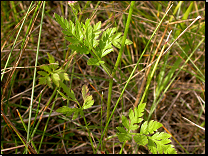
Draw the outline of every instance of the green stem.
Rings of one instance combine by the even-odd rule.
[[[124,142],[121,149],[119,154],[122,154],[123,149],[126,143],[126,141],[124,141]]]
[[[85,117],[84,114],[83,110],[82,109],[82,114],[86,127],[86,128],[88,132],[89,138],[93,151],[94,154],[95,152],[94,146],[92,140],[92,139],[90,135],[90,131],[89,131],[87,122]]]
[[[38,60],[39,52],[40,43],[42,28],[44,14],[45,6],[45,1],[44,1],[42,10],[42,14],[40,28],[38,41],[37,50],[35,65],[33,79],[32,90],[31,97],[29,113],[28,127],[27,132],[27,143],[29,142],[30,134],[30,128],[31,124],[30,126],[31,121],[32,109],[33,100],[34,92],[36,77],[36,68]],[[39,4],[40,6],[40,1]],[[27,155],[27,150],[26,153]]]
[[[55,100],[54,102],[51,109],[49,116],[47,120],[46,127],[45,125],[44,131],[42,135],[42,136],[39,147],[38,152],[39,154],[40,150],[42,143],[45,133],[48,123],[49,119],[50,119],[50,115],[52,112],[53,108],[55,104]],[[56,87],[53,92],[50,98],[45,107],[49,107],[48,106],[51,102],[53,98],[55,95],[55,93],[57,98],[57,93],[56,95],[58,88],[59,87]],[[38,127],[39,124],[40,118],[37,125]],[[33,132],[32,136],[34,134]],[[56,98],[55,99],[56,101]],[[35,129],[36,131],[36,128]]]
[[[116,63],[112,72],[112,75],[109,82],[108,98],[107,105],[107,122],[109,119],[110,114],[111,100],[112,89],[113,81],[113,77],[114,77],[119,64],[120,64],[122,55],[124,50],[125,41],[127,37],[129,27],[130,23],[133,10],[133,9],[135,2],[136,1],[132,1],[131,4],[128,17],[124,33],[124,36],[122,41],[121,48],[119,52],[119,53]],[[106,130],[106,134],[107,136],[107,132]]]

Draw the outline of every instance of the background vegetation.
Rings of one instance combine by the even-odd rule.
[[[71,50],[67,47],[70,43],[66,41],[59,25],[54,19],[54,12],[75,23],[75,17],[66,1],[46,1],[43,21],[41,23],[42,5],[38,7],[35,1],[30,8],[31,1],[1,1],[1,112],[1,154],[8,154],[13,153],[20,154],[25,152],[24,138],[27,139],[27,128],[32,89],[34,89],[33,104],[31,120],[31,129],[30,133],[33,137],[33,146],[38,153],[51,154],[60,154],[73,153],[80,154],[93,153],[86,129],[83,128],[84,122],[82,118],[71,120],[56,112],[59,107],[64,106],[72,107],[75,103],[65,100],[60,96],[50,99],[54,90],[46,86],[37,84],[40,75],[36,75],[36,83],[33,88],[33,80],[35,60],[38,46],[39,54],[37,72],[42,64],[49,64],[47,52],[51,54],[60,65],[64,64],[68,58],[70,63],[67,73],[70,79],[68,85],[74,92],[78,100],[82,103],[81,90],[83,85],[87,85],[95,102],[92,108],[86,110],[85,117],[89,124],[88,128],[93,135],[93,143],[97,145],[106,121],[106,105],[108,94],[109,77],[101,68],[87,65],[87,60],[92,56],[88,55],[72,54]],[[205,1],[172,1],[154,1],[148,2],[139,0],[135,5],[127,38],[131,40],[133,44],[125,47],[121,63],[115,77],[119,81],[113,83],[111,106],[113,108],[133,68],[142,54],[141,60],[111,120],[107,136],[113,136],[117,133],[116,127],[121,125],[121,115],[127,115],[130,108],[134,107],[136,101],[144,95],[144,102],[146,102],[146,110],[143,118],[147,121],[150,110],[154,110],[151,119],[161,122],[164,126],[158,130],[170,133],[174,137],[170,138],[178,153],[190,153],[197,154],[205,153],[205,99]],[[78,17],[81,22],[85,22],[87,18],[91,19],[91,25],[101,21],[103,30],[109,27],[117,27],[119,32],[124,32],[129,10],[130,1],[94,2],[80,1],[74,5],[79,10]],[[182,36],[178,40],[168,52],[162,56],[152,79],[149,82],[152,69],[148,72],[148,65],[158,58],[169,32],[173,31],[167,44],[167,48],[178,36],[199,14],[201,18],[188,29],[186,33]],[[99,149],[99,153],[118,153],[122,145],[116,137],[112,137],[107,142],[103,151]],[[151,41],[144,55],[142,53],[147,43],[166,11],[171,4],[173,5],[158,31]],[[118,49],[115,48],[113,53],[108,54],[104,59],[112,70],[118,55]],[[133,143],[127,141],[123,153],[133,153]],[[139,147],[137,153],[150,153],[145,147]],[[49,124],[45,130],[46,121],[50,114]],[[168,32],[163,36],[169,20]],[[41,147],[40,141],[44,132],[45,133]],[[42,27],[41,38],[39,38],[40,26]],[[162,37],[161,47],[157,47]],[[100,100],[103,95],[104,101]],[[29,7],[31,11],[27,14]],[[37,128],[34,134],[31,133]],[[40,39],[40,45],[37,44]]]

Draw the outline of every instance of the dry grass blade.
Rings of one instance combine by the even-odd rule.
[[[11,126],[13,130],[17,133],[20,138],[24,143],[26,145],[27,144],[26,140],[22,135],[15,127],[12,123],[6,116],[1,109],[1,114],[6,122],[11,129]],[[26,147],[30,148],[29,149],[30,154],[37,154],[37,152],[28,144],[29,145],[24,147],[28,148]]]
[[[8,151],[20,148],[25,147],[25,145],[20,145],[18,146],[4,149],[0,150],[3,151],[1,152]]]
[[[24,46],[20,53],[20,54],[17,61],[16,62],[13,68],[13,69],[8,77],[6,82],[4,86],[3,93],[2,91],[2,95],[1,99],[2,97],[2,103],[3,101],[5,92],[10,81],[16,69],[16,68],[20,62],[20,61],[22,57],[23,52],[24,54],[25,49],[27,46],[30,36],[30,34],[33,28],[35,22],[37,18],[41,7],[40,7],[37,14],[36,15],[36,16],[32,24],[27,37],[26,38]],[[42,6],[42,3],[41,4]]]
[[[205,131],[205,128],[202,127],[198,125],[193,122],[182,116],[183,120],[184,119],[193,125]]]
[[[144,77],[140,88],[137,95],[136,100],[134,104],[134,107],[138,107],[137,106],[141,97],[142,92],[145,84],[146,82],[147,77],[149,74],[151,67],[150,65],[149,68],[148,68],[145,73],[145,77]],[[154,61],[155,58],[160,47],[165,36],[166,32],[168,28],[168,25],[167,25],[165,30],[161,38],[154,54],[154,56],[153,56],[150,64]],[[161,51],[161,55],[163,52],[164,51]]]

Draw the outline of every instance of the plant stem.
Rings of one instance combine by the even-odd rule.
[[[82,111],[82,116],[84,120],[86,126],[85,126],[88,132],[89,138],[91,144],[92,150],[93,148],[93,153],[95,153],[94,145],[93,144],[92,139],[90,135],[90,131],[89,131],[87,122],[85,117],[84,114],[83,109]]]
[[[124,142],[121,149],[119,154],[122,154],[123,149],[125,145],[126,141],[124,141]]]
[[[136,1],[132,1],[131,4],[128,17],[124,33],[124,36],[122,41],[121,48],[119,52],[119,53],[116,63],[112,72],[112,77],[110,78],[109,85],[108,95],[107,108],[107,121],[108,121],[110,114],[111,99],[112,89],[113,81],[113,77],[114,77],[119,64],[120,64],[122,55],[124,49],[125,41],[127,37],[129,27],[130,23],[133,10],[133,9],[135,2]],[[107,132],[106,130],[106,134],[107,136]]]
[[[50,116],[53,110],[55,103],[55,101],[54,102],[51,109],[50,113],[45,126],[42,136],[39,146],[38,153],[39,154],[43,139],[47,128],[48,122],[50,118]],[[47,108],[49,104],[50,104],[52,100],[56,93],[56,95],[55,99],[56,100],[58,95],[57,92],[58,88],[57,85],[53,92],[45,107],[46,108]],[[39,121],[41,120],[41,119],[40,117]],[[38,123],[39,126],[39,122]]]
[[[30,107],[29,112],[28,128],[27,131],[27,143],[29,142],[30,134],[30,128],[31,124],[30,126],[31,121],[32,107],[33,102],[34,90],[35,83],[36,77],[36,68],[38,60],[39,52],[40,43],[42,28],[44,14],[45,6],[45,1],[44,1],[42,10],[42,14],[40,28],[38,41],[37,50],[35,65],[33,79],[32,91],[31,96],[30,106],[28,107]],[[27,155],[27,150],[26,153]]]

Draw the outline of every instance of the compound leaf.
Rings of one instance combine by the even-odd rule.
[[[162,132],[160,133],[158,132],[153,135],[154,136],[149,136],[149,141],[148,146],[150,150],[153,154],[157,153],[157,152],[161,154],[165,153],[166,154],[175,154],[177,153],[173,146],[174,145],[168,144],[172,141],[169,139],[171,136],[172,135]]]
[[[82,54],[89,54],[89,51],[87,47],[83,45],[79,45],[71,44],[72,45],[68,45],[68,47],[75,51],[76,51]]]
[[[69,81],[69,78],[67,73],[60,72],[58,73],[61,80],[64,80]]]
[[[126,45],[130,45],[134,43],[130,40],[128,38],[127,40],[126,38],[125,43]]]
[[[54,58],[51,54],[47,52],[48,58],[50,59],[48,59],[50,64],[53,63],[55,63],[55,59]]]
[[[72,114],[73,113],[73,109],[66,106],[63,106],[59,108],[56,110],[56,112],[66,114],[71,113]]]
[[[152,120],[151,120],[148,125],[148,132],[151,134],[155,132],[153,131],[155,131],[161,127],[162,127],[162,124],[156,121]]]
[[[40,77],[39,80],[39,84],[44,84],[45,86],[47,79],[46,77]]]
[[[45,77],[49,76],[49,74],[43,71],[38,71],[38,75],[39,74]]]
[[[63,93],[58,90],[57,89],[58,92],[65,100],[68,99]]]
[[[155,144],[150,138],[148,142],[148,147],[150,151],[154,154],[157,154],[157,149]]]
[[[50,67],[47,65],[42,65],[41,64],[40,69],[42,69],[46,71],[50,74],[52,72]]]
[[[74,101],[78,103],[77,99],[75,97],[73,90],[70,91],[68,87],[62,82],[60,80],[60,85],[63,89],[63,90],[67,95],[68,96],[67,99]]]
[[[46,82],[49,87],[53,89],[52,82],[50,81],[52,81],[50,77],[48,77],[50,76],[46,77]]]
[[[125,142],[123,141],[129,140],[127,141],[131,140],[131,134],[127,133],[116,133],[120,142]]]
[[[162,124],[156,121],[151,120],[149,123],[146,121],[142,124],[140,131],[141,134],[149,134],[150,133],[151,134],[155,131],[161,127],[162,127]]]
[[[83,109],[87,109],[91,107],[94,103],[94,100],[87,100],[84,104]]]
[[[56,110],[56,112],[66,114],[66,116],[69,116],[73,113],[77,111],[77,109],[75,108],[70,108],[66,106],[63,106],[59,108]]]
[[[67,20],[63,20],[65,19],[63,17],[58,15],[59,14],[54,13],[54,15],[56,19],[56,21],[60,24],[63,29],[67,29],[69,25]]]
[[[90,58],[87,62],[88,65],[94,65],[99,66],[100,64],[104,64],[104,61],[99,61],[98,59],[94,58]]]
[[[93,31],[95,32],[100,29],[101,29],[101,21],[100,21],[93,26]]]
[[[119,131],[119,132],[123,133],[127,133],[126,130],[122,127],[116,127]]]
[[[148,137],[144,135],[142,135],[138,133],[137,135],[133,136],[134,139],[137,144],[144,146],[147,144],[148,144]]]
[[[123,126],[127,128],[129,131],[130,126],[129,128],[129,122],[126,117],[122,115],[122,122]]]
[[[110,45],[109,49],[105,50],[102,54],[101,57],[103,57],[107,55],[108,54],[113,51],[113,49],[111,45]]]
[[[73,44],[77,44],[81,42],[76,38],[74,37],[69,37],[65,36],[65,39],[72,43]]]

